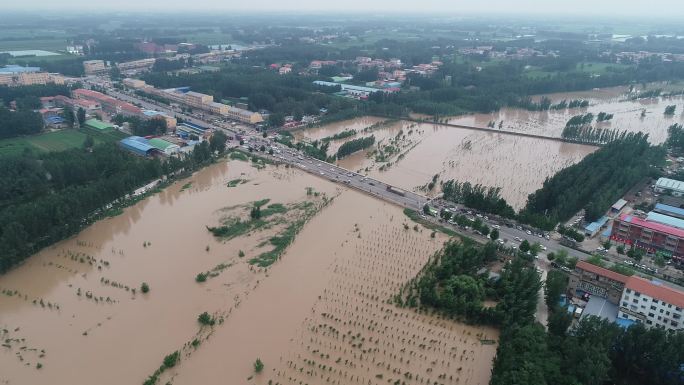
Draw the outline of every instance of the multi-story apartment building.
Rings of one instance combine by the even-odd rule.
[[[89,75],[101,73],[106,71],[106,67],[104,61],[102,60],[88,60],[83,62],[84,70],[87,75]]]
[[[673,259],[680,261],[684,255],[684,230],[673,226],[652,220],[643,219],[633,215],[623,214],[614,221],[611,234],[611,239],[615,241],[632,245],[644,249],[649,252],[661,251],[671,255]],[[650,217],[654,219],[655,215]]]
[[[264,121],[263,117],[260,113],[251,111],[244,109],[228,106],[229,107],[227,111],[224,115],[231,119],[237,120],[246,123],[252,124],[256,124],[260,123]]]
[[[152,58],[147,58],[149,59],[144,59],[127,62],[118,63],[117,66],[119,70],[123,71],[137,69],[142,69],[151,68],[155,63],[156,59]]]
[[[214,102],[213,96],[192,91],[184,93],[183,99],[185,103],[190,106],[200,108],[204,108],[208,104]]]
[[[661,283],[656,283],[636,276],[628,277],[622,296],[620,300],[618,318],[639,322],[651,327],[658,327],[670,330],[684,330],[684,323],[682,318],[684,315],[684,293],[665,286]]]
[[[40,71],[40,68],[36,67],[25,67],[14,65],[10,65],[0,68],[0,85],[11,86],[18,86],[41,85],[51,83],[60,84],[64,84],[64,77],[60,75]]]
[[[617,305],[617,319],[627,320],[642,323],[648,327],[659,327],[671,330],[684,330],[684,323],[682,318],[684,314],[684,292],[669,287],[658,281],[652,281],[636,276],[626,276],[584,261],[579,261],[570,276],[569,285],[569,290],[584,292],[598,297],[605,298],[610,302]]]
[[[628,277],[610,270],[594,265],[584,261],[578,261],[573,272],[570,275],[568,288],[573,292],[580,290],[606,299],[613,304],[618,304],[622,295],[623,290],[627,281]]]
[[[83,99],[95,101],[99,103],[103,111],[112,115],[119,114],[126,116],[141,116],[143,111],[139,108],[129,103],[118,100],[110,96],[95,91],[82,89],[77,89],[72,91],[72,96],[76,99]]]

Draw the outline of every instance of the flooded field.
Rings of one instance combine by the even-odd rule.
[[[486,114],[475,114],[449,118],[448,123],[482,127],[487,127],[489,122],[495,122],[497,127],[503,121],[502,130],[515,131],[548,136],[560,137],[564,127],[569,119],[573,116],[592,112],[595,116],[602,111],[614,115],[612,120],[595,124],[598,127],[630,132],[641,132],[648,133],[652,143],[657,144],[663,143],[667,138],[667,129],[672,123],[684,123],[684,100],[681,96],[669,98],[657,98],[630,100],[629,89],[625,86],[589,91],[551,94],[546,95],[554,104],[564,100],[581,99],[590,101],[589,107],[562,110],[538,111],[531,111],[515,108],[504,108],[497,112]],[[664,115],[664,110],[667,105],[677,105],[676,115],[670,116]],[[648,89],[654,89],[659,86],[651,85]]]
[[[125,210],[124,214],[98,222],[74,237],[38,253],[21,266],[0,277],[0,333],[5,344],[0,350],[0,384],[140,384],[158,368],[166,355],[179,350],[181,361],[161,374],[157,383],[193,384],[281,383],[383,384],[390,380],[414,378],[417,383],[488,384],[495,345],[483,345],[480,340],[497,340],[495,329],[469,327],[392,305],[390,301],[396,290],[415,274],[446,239],[438,235],[433,239],[427,230],[404,229],[407,220],[399,208],[298,171],[280,166],[257,169],[245,162],[234,161],[211,166]],[[265,252],[286,223],[279,221],[234,237],[215,237],[207,229],[238,215],[248,222],[253,202],[270,199],[262,205],[264,214],[295,220],[278,210],[325,202],[325,197],[334,199],[311,217],[285,253],[272,265],[263,269],[248,262]],[[214,326],[201,326],[197,316],[205,311],[216,321]],[[265,363],[263,372],[255,375],[253,364],[258,357]],[[149,293],[140,293],[143,281],[149,285]]]
[[[577,162],[593,151],[595,147],[546,140],[470,130],[426,123],[391,122],[366,133],[359,133],[356,137],[375,135],[378,143],[372,150],[356,153],[339,161],[339,165],[348,169],[363,172],[378,179],[405,189],[416,191],[430,182],[436,174],[441,181],[452,179],[502,188],[502,195],[516,210],[524,206],[528,195],[540,187],[544,180],[564,168]],[[351,127],[379,125],[377,120],[363,118],[332,124],[317,129],[298,131],[294,136],[300,138],[304,136],[314,139],[331,136]],[[396,148],[379,157],[377,151],[386,145]],[[329,153],[345,141],[339,140],[331,142]],[[439,191],[437,187],[432,191],[422,191],[430,196]]]

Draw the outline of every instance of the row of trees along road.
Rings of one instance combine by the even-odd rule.
[[[40,249],[74,234],[100,217],[129,203],[124,201],[117,201],[141,186],[157,178],[172,177],[181,171],[188,172],[212,162],[216,155],[224,152],[226,137],[220,131],[209,141],[197,145],[191,154],[183,158],[171,157],[165,160],[140,158],[122,150],[112,143],[95,146],[89,151],[78,149],[42,154],[25,153],[20,155],[3,157],[0,167],[0,254],[0,274]]]

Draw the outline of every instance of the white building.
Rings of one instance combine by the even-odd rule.
[[[626,283],[622,295],[619,306],[618,318],[643,323],[648,327],[658,327],[670,330],[684,330],[683,314],[684,304],[684,293],[675,290],[665,286],[661,283],[634,276],[630,276]]]
[[[674,196],[684,196],[684,182],[672,179],[666,178],[659,178],[655,185],[654,190],[659,193],[670,193]]]

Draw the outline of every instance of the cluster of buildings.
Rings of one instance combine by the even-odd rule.
[[[627,276],[599,266],[594,265],[584,261],[579,261],[570,275],[569,288],[573,294],[583,297],[589,296],[588,301],[582,312],[582,317],[593,315],[608,319],[623,326],[628,326],[634,323],[641,323],[648,327],[657,327],[669,330],[684,330],[684,292],[666,286],[660,281],[650,280],[636,276]]]
[[[79,100],[86,100],[100,104],[99,105],[101,110],[106,113],[112,115],[134,116],[141,117],[142,115],[142,110],[136,106],[130,103],[122,101],[99,92],[85,89],[74,89],[72,93],[73,98]]]
[[[492,46],[476,46],[474,47],[462,48],[458,50],[459,54],[466,56],[475,56],[486,57],[494,59],[506,59],[521,60],[532,57],[559,57],[558,51],[552,51],[544,52],[531,48],[506,47],[503,51],[498,51]]]
[[[679,264],[684,263],[684,209],[669,205],[659,203],[648,213],[637,212],[620,214],[613,222],[610,234],[610,239],[616,242],[626,244],[641,249],[650,254],[659,254]],[[684,182],[666,178],[659,178],[653,187],[655,192],[676,197],[684,196]]]
[[[371,94],[379,92],[390,93],[397,92],[398,89],[387,88],[383,89],[364,86],[360,86],[342,83],[329,82],[325,81],[314,81],[313,84],[322,87],[340,87],[339,95],[352,98],[363,100],[368,98]]]
[[[431,76],[444,64],[436,59],[430,63],[419,64],[406,69],[400,59],[394,59],[386,60],[367,57],[358,57],[350,63],[356,65],[358,71],[363,71],[373,69],[378,69],[378,79],[365,85],[372,87],[385,88],[400,88],[409,73],[417,74],[423,76]],[[309,66],[309,70],[316,72],[324,67],[349,63],[344,61],[322,60],[313,60]]]
[[[684,54],[677,54],[662,52],[656,52],[642,51],[630,52],[628,51],[618,52],[614,54],[609,51],[603,53],[602,56],[613,57],[616,63],[631,64],[637,64],[644,60],[656,59],[663,62],[684,62]]]
[[[254,112],[244,108],[240,108],[217,102],[215,102],[213,96],[192,91],[185,87],[161,90],[146,84],[144,81],[133,79],[124,79],[123,84],[128,87],[142,91],[168,100],[193,109],[199,109],[205,111],[234,120],[249,124],[258,124],[264,121],[263,116],[258,112]]]
[[[8,65],[0,69],[0,86],[19,86],[42,85],[51,83],[56,84],[65,84],[65,79],[63,75],[43,72],[39,67],[24,67],[16,65]]]
[[[278,71],[279,75],[284,75],[288,74],[292,72],[292,64],[286,64],[282,65],[274,63],[270,65],[270,69]]]

